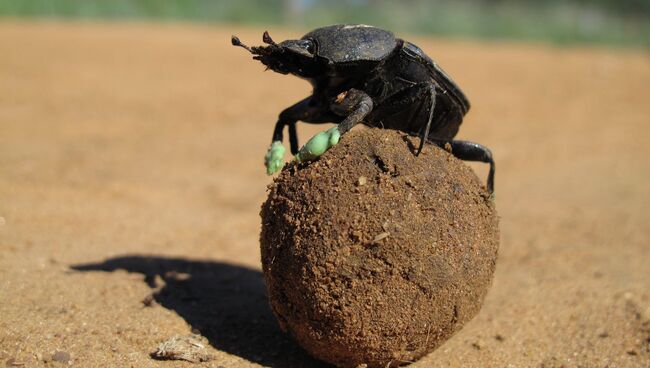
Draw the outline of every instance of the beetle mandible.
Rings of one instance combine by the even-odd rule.
[[[487,190],[493,194],[495,166],[490,149],[477,143],[453,139],[470,107],[469,101],[452,79],[415,44],[395,37],[391,32],[367,25],[346,25],[340,24],[315,29],[298,40],[287,40],[277,44],[266,31],[263,35],[263,41],[267,46],[248,47],[233,35],[232,44],[246,49],[271,70],[283,74],[292,74],[309,81],[314,88],[311,95],[282,111],[275,126],[271,145],[265,157],[266,172],[271,175],[283,166],[283,129],[288,127],[291,152],[298,161],[313,160],[339,141],[340,136],[359,123],[403,131],[421,137],[414,155],[419,155],[426,141],[450,150],[453,155],[462,160],[489,163],[490,167],[487,182]],[[310,123],[337,123],[336,127],[317,134],[299,150],[295,124],[299,121]]]

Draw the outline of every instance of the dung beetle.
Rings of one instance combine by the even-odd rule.
[[[315,159],[338,142],[339,138],[358,123],[403,131],[420,137],[419,145],[413,154],[419,155],[427,141],[451,151],[453,155],[462,160],[490,163],[487,185],[488,192],[493,193],[495,166],[490,149],[477,143],[453,139],[470,107],[468,99],[451,78],[415,44],[395,37],[391,32],[367,25],[354,24],[350,25],[340,24],[315,29],[298,40],[287,40],[280,43],[273,41],[268,32],[264,32],[262,39],[267,46],[248,47],[234,35],[231,40],[233,45],[245,48],[269,69],[282,74],[292,74],[309,81],[313,87],[313,94],[280,112],[273,134],[272,143],[265,157],[266,170],[270,175],[280,169],[283,163],[284,147],[282,143],[284,126],[288,127],[291,151],[299,162]],[[310,123],[337,123],[336,127],[316,135],[299,150],[295,124],[299,121]]]

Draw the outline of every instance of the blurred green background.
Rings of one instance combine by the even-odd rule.
[[[462,37],[540,40],[558,43],[595,43],[622,46],[650,47],[650,0],[472,0],[408,0],[398,1],[376,0],[240,0],[236,1],[216,0],[0,0],[0,17],[92,18],[99,19],[125,19],[163,21],[184,21],[289,25],[307,28],[336,23],[367,23],[397,31]]]

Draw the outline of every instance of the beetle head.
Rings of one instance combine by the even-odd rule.
[[[269,46],[259,46],[249,47],[242,43],[236,36],[232,36],[232,44],[244,48],[254,55],[254,59],[262,62],[269,69],[282,74],[293,74],[301,77],[308,78],[316,76],[318,64],[315,57],[315,44],[313,41],[304,39],[298,40],[287,40],[280,43],[279,44],[273,41],[268,32],[264,32],[263,37],[263,42]]]

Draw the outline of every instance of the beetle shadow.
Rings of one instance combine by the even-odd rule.
[[[166,308],[174,311],[188,322],[192,327],[192,331],[206,337],[215,348],[265,366],[276,367],[314,367],[325,368],[330,366],[311,357],[286,334],[282,332],[268,304],[263,276],[258,270],[222,262],[210,261],[198,261],[176,258],[134,255],[128,255],[108,259],[102,262],[74,265],[72,269],[78,271],[102,271],[109,272],[121,270],[143,274],[145,282],[152,288],[152,295],[143,301],[143,309],[153,301]]]

